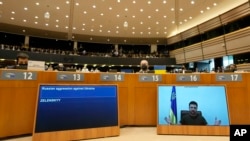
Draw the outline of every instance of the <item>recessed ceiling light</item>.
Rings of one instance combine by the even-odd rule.
[[[171,11],[174,11],[174,8],[171,8]]]
[[[156,24],[159,24],[158,20],[157,22],[156,20]]]
[[[93,29],[89,30],[92,32],[95,30]]]
[[[92,36],[90,39],[91,40],[93,40]]]
[[[140,32],[140,34],[143,34],[143,32]]]
[[[85,14],[87,14],[87,11],[82,12]]]
[[[160,11],[158,10],[160,9],[155,9],[156,12]]]
[[[59,22],[58,18],[56,21],[57,22]]]
[[[116,26],[117,29],[119,29],[119,26]]]
[[[96,8],[96,5],[91,6],[94,8]]]
[[[204,13],[203,9],[202,11],[201,9],[200,13]]]
[[[195,4],[195,1],[193,0],[191,2],[191,4]]]
[[[91,21],[95,21],[95,19],[91,19]]]
[[[163,0],[163,4],[166,4],[168,2],[165,0]]]
[[[76,30],[76,27],[73,27],[73,30]]]
[[[33,22],[36,24],[38,24],[38,22]]]
[[[184,19],[184,22],[187,22],[187,19]]]
[[[57,6],[56,9],[59,10],[61,8]]]
[[[180,7],[180,11],[183,11],[182,7],[181,9]]]
[[[24,32],[26,32],[26,30],[21,30]]]
[[[148,34],[151,34],[151,32],[148,32]]]
[[[157,36],[159,33],[160,32],[156,32]]]
[[[135,28],[136,27],[132,27],[133,31]]]
[[[69,4],[71,2],[67,1],[66,0],[66,4]]]
[[[143,9],[140,9],[140,12],[143,12]]]
[[[124,40],[124,42],[127,42],[127,40]]]
[[[133,15],[132,18],[135,18],[135,15]]]
[[[152,27],[148,27],[148,30],[152,29],[150,28]]]
[[[101,13],[100,15],[103,16],[105,14]]]
[[[213,3],[214,6],[217,6],[217,3]]]
[[[38,2],[36,2],[37,7],[39,5],[41,4]]]
[[[83,23],[82,25],[85,26],[87,24]]]
[[[140,24],[143,24],[143,22],[140,22]]]
[[[135,4],[137,2],[135,0],[131,3]]]
[[[172,24],[176,23],[174,22],[176,21],[172,21]]]
[[[23,22],[27,22],[26,18],[25,20],[24,18]]]
[[[168,27],[164,27],[165,31],[167,28]]]
[[[47,23],[44,25],[49,26],[49,24]]]
[[[56,25],[57,29],[59,26],[60,25]]]
[[[35,16],[36,19],[38,19],[38,16]]]
[[[190,19],[192,19],[191,15],[189,18]]]
[[[69,18],[69,16],[67,15],[64,17]]]
[[[120,17],[119,13],[117,16],[116,14],[116,17]]]
[[[167,32],[164,32],[164,34],[167,34]]]
[[[149,20],[151,17],[152,16],[148,16]]]
[[[120,33],[118,32],[120,31],[116,31],[116,34]]]
[[[99,30],[99,32],[102,32],[102,30]]]
[[[14,17],[9,18],[12,20],[14,20]]]
[[[101,29],[103,26],[104,25],[100,25]]]
[[[109,7],[109,10],[112,10],[112,7]]]
[[[79,6],[79,3],[75,3],[76,6]]]
[[[149,4],[151,4],[151,1],[146,2]]]
[[[132,33],[133,34],[135,34],[134,30]]]
[[[210,10],[210,7],[205,8],[208,10]]]
[[[13,11],[10,13],[15,14],[15,12]]]
[[[167,16],[165,15],[162,17],[167,18]]]
[[[68,26],[65,26],[66,29],[68,29]]]
[[[108,30],[107,32],[110,33],[112,31]]]
[[[128,11],[128,8],[123,9],[126,11]]]
[[[27,7],[23,7],[25,8],[23,9],[27,11],[29,9]]]
[[[85,29],[86,28],[82,28],[83,32]]]
[[[0,5],[4,4],[2,3],[4,2],[0,1]]]

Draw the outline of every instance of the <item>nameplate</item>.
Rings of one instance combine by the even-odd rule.
[[[139,81],[142,82],[161,82],[162,80],[162,75],[154,74],[139,74]]]
[[[200,81],[200,74],[176,74],[176,81],[179,82],[193,82]]]
[[[101,73],[100,77],[100,81],[124,81],[124,74],[113,74]]]
[[[228,74],[218,74],[214,75],[216,76],[216,81],[229,81],[233,82],[242,81],[242,74],[235,73],[232,73]]]
[[[25,71],[21,71],[7,70],[3,70],[2,72],[1,79],[6,80],[37,80],[37,72]]]
[[[84,74],[82,73],[70,73],[58,72],[56,77],[57,81],[83,81],[84,79]]]

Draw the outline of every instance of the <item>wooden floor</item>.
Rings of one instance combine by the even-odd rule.
[[[84,140],[85,141],[229,141],[229,137],[227,136],[194,136],[174,135],[157,135],[156,132],[156,127],[125,127],[120,129],[120,136],[114,137],[110,137],[94,139]],[[3,140],[4,141],[32,141],[32,137],[30,136],[26,137],[23,137],[11,139]]]

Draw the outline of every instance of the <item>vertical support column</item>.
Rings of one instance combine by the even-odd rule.
[[[118,44],[115,44],[115,50],[118,51],[119,51]]]
[[[75,53],[78,52],[78,42],[76,41],[74,41],[73,49]]]
[[[25,37],[24,46],[25,48],[29,48],[29,36],[26,35]]]
[[[157,52],[157,44],[151,44],[150,51],[150,53]]]

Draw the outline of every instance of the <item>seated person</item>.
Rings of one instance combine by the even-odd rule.
[[[28,63],[29,56],[25,53],[21,52],[22,53],[18,53],[17,58],[17,65],[27,65]]]
[[[16,63],[16,65],[8,66],[7,65],[7,69],[27,69],[28,62],[29,56],[25,53],[21,52],[17,54]]]
[[[149,71],[149,65],[147,60],[141,60],[140,64],[140,68],[141,68],[139,72],[140,73],[148,73]]]
[[[55,67],[55,70],[60,71],[66,71],[66,69],[63,64],[64,63],[59,63],[58,66]]]
[[[189,113],[185,115],[181,118],[180,123],[183,125],[207,125],[207,122],[205,118],[200,114],[198,114],[197,109],[198,109],[198,105],[197,102],[193,101],[192,100],[189,104]]]

